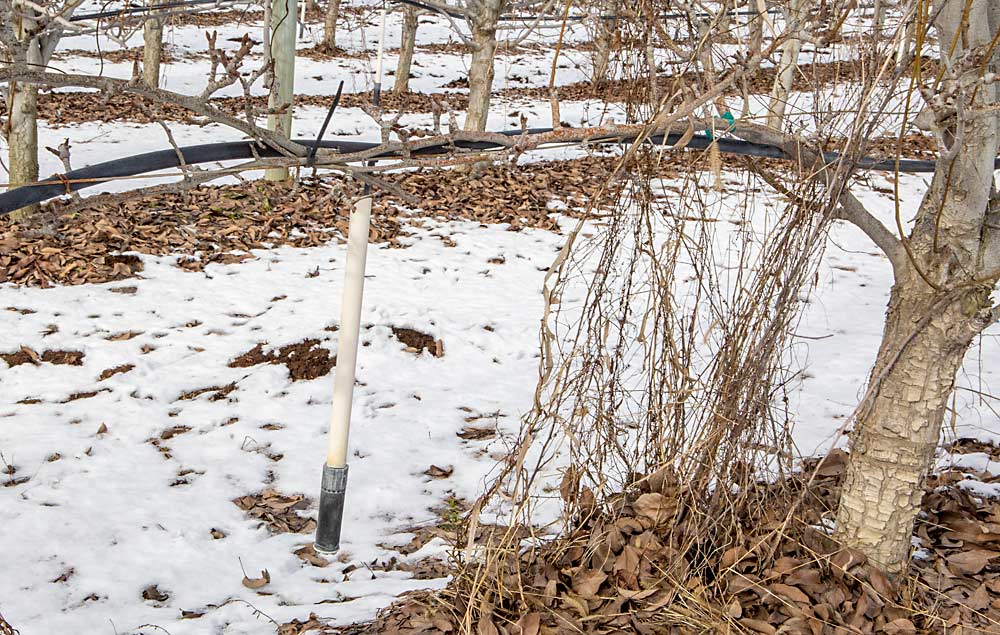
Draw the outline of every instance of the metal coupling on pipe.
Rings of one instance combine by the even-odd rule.
[[[318,553],[333,554],[339,551],[348,473],[348,467],[332,467],[324,464],[320,496],[319,511],[314,547]]]

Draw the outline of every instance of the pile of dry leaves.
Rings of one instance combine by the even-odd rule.
[[[197,122],[197,118],[192,112],[178,105],[155,103],[139,95],[105,95],[95,92],[51,92],[40,95],[37,115],[53,124],[125,121],[148,123],[159,121]],[[860,81],[872,70],[856,62],[838,61],[800,65],[794,81],[794,90],[801,91]],[[445,111],[463,111],[467,105],[467,94],[446,91],[432,94],[416,92],[397,94],[390,91],[382,94],[382,107],[389,111],[421,113],[432,112],[435,107]],[[584,100],[598,98],[610,103],[628,101],[635,98],[637,85],[631,80],[616,80],[598,84],[588,81],[575,82],[557,88],[561,100]],[[731,87],[726,93],[735,96],[747,92],[753,94],[769,94],[773,85],[775,68],[764,68],[746,77],[741,85]],[[548,101],[551,95],[548,87],[511,87],[496,92],[506,100]],[[673,92],[679,86],[697,85],[700,74],[689,72],[661,75],[658,80],[662,91]],[[243,117],[246,110],[246,99],[241,96],[211,99],[210,104],[234,116]],[[296,95],[295,102],[297,106],[329,107],[333,100],[332,95]],[[360,107],[371,102],[370,93],[348,93],[341,96],[340,106]],[[267,113],[267,97],[257,96],[250,99],[252,108],[258,113]],[[302,52],[305,56],[322,59],[330,55],[312,48]],[[131,53],[126,50],[106,54],[113,60],[128,59]],[[449,84],[445,88],[467,88],[467,81],[463,78]],[[929,59],[927,68],[933,68]]]
[[[316,525],[315,520],[298,515],[298,511],[305,509],[310,506],[310,500],[301,494],[291,495],[283,495],[273,489],[269,488],[257,494],[243,496],[232,501],[251,517],[260,520],[260,524],[267,527],[272,533],[308,533],[315,530]]]
[[[126,121],[145,124],[161,121],[172,121],[195,124],[199,122],[199,117],[191,111],[177,104],[155,102],[140,95],[128,94],[107,95],[97,92],[51,92],[40,94],[38,116],[54,125],[63,125],[86,122],[107,122]],[[429,94],[412,92],[399,94],[388,92],[382,94],[382,107],[390,111],[417,112],[432,112],[435,106],[443,110],[464,110],[468,101],[465,95],[450,93]],[[234,116],[245,118],[247,100],[242,97],[219,97],[209,101],[210,105]],[[295,98],[296,106],[311,106],[329,108],[333,101],[332,95],[300,95]],[[370,93],[350,93],[342,95],[339,105],[343,107],[361,107],[371,102]],[[251,106],[259,114],[267,114],[267,96],[255,96],[250,99]]]
[[[182,193],[168,193],[111,205],[95,199],[94,206],[70,215],[59,215],[66,202],[56,202],[37,218],[19,224],[0,219],[0,281],[37,286],[107,282],[130,277],[142,269],[142,260],[129,252],[153,255],[182,254],[179,266],[196,272],[209,263],[235,263],[252,257],[249,250],[279,246],[312,247],[346,236],[350,201],[360,190],[349,182],[307,180],[295,186],[265,181],[229,186],[208,186]],[[420,224],[420,217],[473,220],[483,223],[508,223],[512,229],[531,227],[554,230],[558,227],[548,204],[558,199],[572,208],[585,207],[589,199],[606,180],[612,165],[609,159],[585,158],[576,160],[533,163],[517,166],[502,163],[469,174],[450,171],[412,172],[394,177],[396,183],[422,200],[420,207],[402,214],[390,194],[376,197],[370,240],[399,247],[404,223]]]
[[[961,635],[1000,633],[1000,501],[977,499],[956,484],[967,476],[958,470],[939,473],[929,483],[916,536],[920,548],[907,577],[894,581],[869,564],[861,553],[837,547],[829,537],[824,522],[832,516],[846,457],[838,451],[815,472],[815,461],[800,478],[761,489],[758,510],[720,542],[717,537],[687,535],[698,523],[695,510],[677,502],[685,499],[676,478],[662,472],[637,480],[632,490],[603,505],[586,510],[572,533],[539,547],[467,564],[444,593],[415,593],[383,612],[373,624],[355,626],[340,632],[437,635],[475,632],[481,635],[539,635],[630,632],[644,634],[742,633],[819,635],[943,633]],[[801,499],[797,513],[786,523],[785,510]]]

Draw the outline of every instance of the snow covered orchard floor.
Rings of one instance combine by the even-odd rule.
[[[429,222],[407,239],[407,249],[372,248],[352,436],[351,478],[343,554],[328,566],[318,567],[295,553],[311,542],[312,507],[285,496],[315,496],[323,460],[342,277],[343,245],[258,251],[254,260],[193,273],[174,266],[172,257],[146,257],[139,278],[104,284],[46,289],[2,287],[0,326],[11,337],[0,373],[0,451],[8,468],[0,513],[0,542],[10,575],[0,577],[3,614],[24,632],[136,632],[142,624],[157,624],[172,633],[268,633],[275,627],[256,610],[281,623],[315,614],[336,625],[364,620],[405,590],[443,584],[414,575],[412,564],[445,551],[439,539],[409,554],[414,530],[445,521],[478,493],[531,402],[535,380],[540,281],[563,239],[559,234],[458,222]],[[853,228],[838,224],[832,235],[818,291],[809,304],[796,353],[804,368],[792,403],[799,425],[796,436],[804,455],[828,446],[856,401],[877,344],[889,281],[888,265]],[[995,415],[960,390],[958,435],[988,438],[997,429]],[[287,364],[269,363],[273,351],[304,341],[317,378],[294,380]],[[988,392],[995,371],[982,362],[996,355],[993,335],[970,358],[964,387]],[[442,343],[415,353],[393,329],[412,328]],[[272,533],[265,521],[290,521],[304,533]],[[267,569],[270,583],[255,591],[242,583]],[[883,214],[890,213],[890,201],[873,193],[865,200]],[[240,498],[264,492],[262,507],[239,506]],[[997,465],[968,455],[961,460],[988,471]],[[919,180],[906,177],[913,202],[922,192]]]
[[[401,249],[371,248],[351,445],[353,451],[343,554],[326,566],[302,548],[311,542],[310,520],[319,484],[330,405],[344,248],[335,241],[316,248],[258,250],[252,260],[191,273],[174,266],[175,257],[144,257],[140,276],[112,283],[43,289],[0,285],[0,455],[0,563],[0,612],[25,635],[56,632],[107,633],[157,632],[152,623],[172,633],[273,633],[275,624],[316,614],[333,625],[365,620],[406,590],[445,584],[416,562],[445,553],[442,540],[410,544],[420,529],[447,522],[475,495],[506,451],[535,388],[542,279],[564,237],[556,233],[425,219]],[[837,223],[793,353],[803,369],[789,399],[799,425],[795,437],[804,456],[828,448],[856,404],[878,345],[891,277],[888,264],[856,229]],[[158,125],[84,124],[66,128],[50,121],[41,129],[45,146],[71,137],[77,166],[166,146]],[[992,399],[997,341],[992,330],[971,353],[957,393],[955,435],[1000,440]],[[367,89],[371,63],[349,58],[333,64],[302,61],[298,93],[328,93],[333,78],[351,77],[355,92]],[[420,54],[413,88],[436,92],[465,73],[467,60],[458,54]],[[531,85],[547,74],[553,58],[545,52],[501,59],[497,83]],[[191,93],[203,87],[206,61],[183,59],[166,67],[166,87]],[[514,105],[498,101],[491,113],[491,129],[517,125],[512,110],[528,115],[530,125],[546,125],[547,102]],[[330,134],[376,139],[375,126],[359,109],[340,109]],[[132,64],[69,56],[56,62],[61,69],[128,77]],[[234,138],[218,127],[171,125],[180,144]],[[168,33],[168,43],[179,50],[204,48],[203,28],[183,27]],[[562,105],[564,120],[594,123],[604,116],[601,105],[579,103]],[[559,85],[586,78],[586,54],[574,50],[556,77]],[[894,211],[891,199],[858,185],[858,196],[889,224]],[[902,209],[914,209],[926,185],[920,177],[903,176]],[[442,20],[430,19],[418,33],[422,45],[451,41]],[[295,129],[314,135],[326,109],[298,109]],[[354,54],[370,49],[373,31],[355,30],[341,43]],[[1000,472],[987,453],[957,459],[979,471]],[[428,351],[408,344],[402,328],[430,335]],[[132,189],[149,180],[105,184],[94,191]],[[795,96],[804,119],[815,109],[811,95]],[[243,583],[265,570],[270,582],[254,590]],[[58,160],[43,153],[43,173],[58,171]],[[731,191],[716,204],[737,206],[741,192]],[[430,115],[418,113],[403,123],[426,126]],[[979,496],[997,495],[996,486],[972,486]],[[220,28],[221,40],[249,30]],[[307,379],[290,370],[304,359]],[[303,533],[271,530],[290,524]]]
[[[268,632],[242,598],[280,622],[305,615],[303,606],[341,622],[365,618],[400,592],[428,583],[410,580],[410,574],[378,570],[410,536],[400,530],[436,523],[441,515],[430,508],[475,496],[481,480],[504,451],[503,437],[514,429],[533,388],[540,276],[560,242],[554,234],[461,224],[447,229],[456,247],[444,248],[432,229],[414,238],[409,250],[372,249],[352,435],[351,483],[343,554],[329,568],[307,565],[292,552],[311,541],[311,533],[273,535],[231,501],[270,487],[284,494],[316,495],[323,458],[333,374],[295,382],[282,364],[229,368],[229,362],[263,342],[266,351],[311,338],[336,355],[335,325],[339,318],[343,248],[337,244],[310,250],[280,249],[238,266],[210,267],[202,274],[185,273],[166,259],[148,259],[141,280],[45,290],[3,288],[2,328],[34,351],[74,350],[83,354],[80,365],[22,364],[3,370],[0,450],[19,484],[5,488],[0,533],[8,575],[0,577],[3,614],[26,632],[128,632],[144,623],[158,623],[173,632]],[[412,327],[442,340],[443,356],[407,351],[391,327]],[[259,593],[242,586],[243,568],[251,578],[267,568],[272,582]],[[166,598],[144,601],[142,593],[152,585]],[[196,621],[178,621],[184,611],[206,614]],[[411,558],[441,552],[431,545]],[[107,370],[133,367],[102,380]]]

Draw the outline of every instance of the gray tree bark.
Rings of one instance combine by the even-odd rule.
[[[466,4],[468,15],[467,19],[472,31],[472,58],[469,71],[469,102],[464,126],[466,130],[484,131],[486,128],[492,87],[494,76],[494,59],[497,46],[496,34],[499,16],[507,4],[506,0],[468,0]]]
[[[273,80],[270,90],[268,104],[269,110],[273,111],[284,108],[280,114],[269,114],[268,119],[268,129],[277,133],[286,138],[291,138],[294,88],[297,0],[272,0],[272,30],[271,53],[274,64]],[[266,171],[265,178],[273,181],[286,180],[289,175],[287,168],[273,168]]]
[[[757,0],[748,0],[748,6],[750,17],[748,26],[750,30],[750,39],[748,45],[748,58],[761,52],[762,48],[765,21],[764,19],[765,13],[762,12],[761,7],[766,11],[766,4]]]
[[[37,118],[38,88],[35,84],[11,83],[9,97],[11,106],[7,132],[9,183],[11,189],[38,181],[39,176]],[[36,38],[31,38],[30,34],[35,27],[35,20],[31,17],[33,10],[21,7],[15,34],[25,45],[22,52],[24,62],[39,67],[44,65],[45,57]],[[38,211],[39,205],[31,205],[14,212],[9,216],[14,220],[22,220]]]
[[[787,103],[792,90],[794,79],[798,66],[798,58],[801,47],[800,31],[809,5],[809,0],[791,0],[785,12],[787,39],[781,48],[781,57],[770,99],[767,123],[771,128],[782,129]]]
[[[401,46],[397,66],[395,71],[393,92],[399,94],[407,92],[409,88],[409,82],[415,46],[418,18],[416,7],[406,5],[403,15]]]
[[[1000,259],[1000,239],[995,228],[995,214],[993,164],[1000,145],[1000,118],[994,109],[1000,101],[1000,92],[995,82],[984,82],[957,92],[965,107],[949,117],[938,117],[935,130],[951,150],[940,159],[932,183],[921,204],[908,243],[910,253],[892,288],[881,347],[851,436],[851,455],[837,517],[837,537],[847,546],[860,550],[891,573],[900,573],[907,566],[914,522],[919,510],[925,479],[931,468],[955,376],[972,341],[998,315],[989,305],[997,277],[992,273],[983,278],[983,270],[994,270]],[[973,49],[984,52],[1000,26],[1000,7],[992,0],[971,0],[968,24],[962,25],[963,2],[950,2],[942,12],[936,25],[941,57],[957,63]],[[993,57],[981,69],[994,73],[1000,70],[1000,54],[994,50]],[[951,78],[941,84],[941,92],[958,88]],[[948,49],[953,41],[958,43],[950,55]]]
[[[593,69],[591,82],[594,86],[598,86],[607,81],[611,57],[611,49],[615,34],[616,26],[616,21],[606,16],[616,16],[618,12],[618,3],[613,0],[609,2],[599,2],[596,8],[599,14],[594,21],[592,32],[594,48],[592,56]]]
[[[161,59],[162,61],[162,46],[164,25],[161,19],[154,18],[144,21],[143,48],[143,57],[142,76],[145,84],[155,88],[159,86]]]
[[[322,47],[325,51],[332,52],[336,50],[336,33],[337,23],[339,19],[341,0],[328,0],[325,16],[324,25],[324,33]]]

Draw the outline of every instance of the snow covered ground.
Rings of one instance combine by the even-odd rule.
[[[316,615],[338,625],[366,619],[406,590],[443,585],[445,580],[415,579],[405,565],[445,551],[439,539],[406,556],[398,549],[449,513],[447,500],[471,501],[508,447],[535,389],[542,278],[565,236],[543,231],[425,220],[403,249],[373,248],[370,252],[351,445],[351,472],[343,552],[326,567],[314,566],[293,553],[313,540],[311,533],[272,533],[232,501],[271,488],[282,494],[316,496],[323,460],[333,374],[294,382],[283,364],[230,367],[230,362],[262,343],[266,352],[310,339],[334,356],[345,248],[336,242],[310,249],[260,250],[247,262],[191,273],[174,266],[174,257],[143,257],[145,268],[136,280],[49,289],[0,287],[0,353],[74,351],[84,354],[80,364],[0,364],[0,469],[9,464],[0,489],[0,612],[25,635],[60,632],[107,633],[155,632],[152,623],[175,635],[199,633],[272,633],[276,622]],[[887,261],[855,228],[839,222],[832,231],[818,286],[801,323],[794,355],[803,369],[790,406],[798,422],[795,437],[802,454],[813,454],[841,441],[837,432],[856,404],[878,345],[891,275]],[[53,146],[70,136],[77,166],[166,146],[160,127],[118,123],[42,127],[42,143]],[[998,438],[998,415],[978,393],[995,394],[997,330],[990,330],[970,354],[956,400],[956,435]],[[298,93],[329,92],[333,78],[354,77],[353,91],[367,88],[365,60],[301,61]],[[417,55],[426,72],[413,86],[433,91],[464,74],[462,55]],[[550,52],[500,59],[497,77],[548,75]],[[340,109],[330,134],[375,139],[376,128],[359,109]],[[179,62],[167,67],[167,87],[181,91],[201,89],[203,62]],[[408,351],[392,328],[413,328],[443,342],[443,356]],[[170,126],[179,144],[238,138],[220,127]],[[563,120],[594,122],[604,109],[594,101],[562,104]],[[892,199],[859,186],[856,193],[883,221],[892,222]],[[923,176],[903,176],[903,209],[914,209],[926,186]],[[296,112],[296,130],[314,134],[325,112],[305,107]],[[533,126],[547,124],[548,104],[516,105]],[[420,28],[421,43],[441,43],[451,37],[440,23]],[[511,103],[498,102],[491,114],[491,128],[511,126]],[[76,57],[59,61],[60,69],[95,71],[97,59]],[[173,32],[173,46],[204,46],[192,29]],[[583,52],[579,68],[560,69],[559,83],[578,81],[587,74]],[[271,582],[256,591],[241,583],[267,569]],[[131,65],[104,64],[106,74],[129,76]],[[103,185],[93,191],[133,188],[153,180]],[[972,457],[978,469],[1000,472],[997,462]],[[348,45],[364,49],[371,42],[359,30]],[[58,161],[45,153],[42,173],[58,171]],[[412,122],[427,125],[430,115],[414,115]],[[809,111],[811,95],[802,95],[802,111]]]

